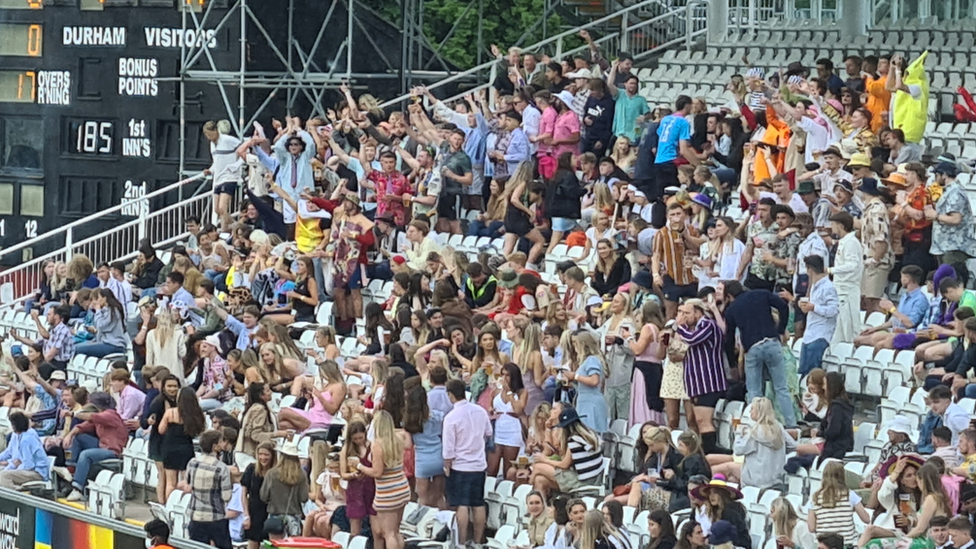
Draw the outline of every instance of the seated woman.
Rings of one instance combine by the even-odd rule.
[[[624,256],[616,251],[613,242],[609,239],[599,239],[596,246],[597,252],[592,271],[590,275],[591,279],[591,287],[601,296],[613,295],[621,285],[629,281],[631,277],[631,268],[630,263]]]
[[[632,488],[627,504],[639,504],[642,509],[664,509],[672,512],[689,507],[689,482],[692,477],[700,475],[707,477],[712,474],[702,449],[699,436],[692,431],[684,431],[678,438],[676,452],[665,455],[663,462],[659,464],[659,475],[647,474],[647,481],[641,481],[637,489]],[[659,430],[666,432],[670,441],[670,432],[662,426]],[[658,439],[664,433],[658,433]]]
[[[912,433],[911,422],[906,416],[897,415],[886,426],[888,441],[883,445],[880,460],[865,477],[861,484],[862,488],[870,487],[876,480],[880,479],[879,472],[883,464],[891,458],[907,454],[914,454],[918,452],[916,445],[911,439]]]
[[[288,305],[276,308],[265,308],[265,318],[269,318],[282,325],[286,326],[296,322],[316,322],[315,310],[319,303],[319,290],[314,274],[314,268],[312,258],[307,256],[300,256],[293,263],[291,270],[279,273],[284,278],[295,282],[295,287],[284,295],[291,301]]]
[[[746,520],[747,515],[745,507],[738,500],[742,499],[742,493],[736,488],[728,484],[723,476],[717,474],[709,483],[698,487],[693,496],[704,501],[707,515],[711,522],[713,532],[718,521],[726,521],[731,524],[735,532],[733,539],[733,546],[744,549],[752,549],[752,542]]]
[[[279,427],[286,430],[293,429],[298,432],[303,432],[310,429],[327,429],[333,424],[333,417],[338,411],[344,399],[346,392],[345,382],[337,364],[332,361],[325,361],[319,367],[318,377],[308,374],[296,378],[292,387],[292,394],[297,393],[305,398],[309,404],[308,411],[292,407],[282,407],[279,413]]]
[[[89,329],[95,336],[92,342],[75,345],[75,353],[98,357],[104,357],[111,354],[120,354],[125,353],[128,343],[128,337],[125,332],[126,311],[124,306],[118,301],[113,293],[108,288],[101,288],[94,292],[91,306],[95,310],[94,327]]]
[[[857,539],[854,520],[855,513],[863,522],[869,522],[869,516],[856,492],[849,490],[846,484],[843,463],[839,461],[832,461],[824,466],[821,487],[811,497],[811,504],[807,521],[810,532],[816,535],[835,534],[842,536],[847,544],[853,546]]]
[[[787,453],[796,450],[797,443],[776,418],[771,401],[764,397],[757,397],[752,400],[750,415],[753,425],[741,424],[734,442],[733,451],[735,455],[743,457],[741,463],[734,456],[720,455],[709,455],[708,459],[714,474],[721,474],[733,482],[762,489],[769,488],[782,482]]]
[[[646,423],[641,426],[639,439],[636,446],[639,463],[637,470],[646,472],[637,475],[631,479],[629,492],[617,497],[607,496],[630,506],[654,510],[667,508],[670,501],[671,492],[658,488],[655,483],[664,470],[678,470],[684,457],[679,451],[672,446],[671,434],[669,429]]]
[[[894,518],[896,529],[887,529],[874,525],[869,525],[861,536],[859,545],[867,549],[887,549],[896,545],[904,547],[906,540],[908,549],[934,549],[934,544],[927,534],[933,517],[948,517],[953,515],[952,506],[943,486],[940,472],[935,465],[926,463],[918,469],[916,482],[919,505],[913,509],[911,498],[907,499],[900,497],[895,501],[894,494],[895,482],[885,483],[879,493],[879,500],[886,509],[900,511]],[[908,464],[905,455],[890,476],[898,476]]]
[[[562,430],[561,447],[555,450],[551,447],[540,453],[532,455],[531,482],[535,489],[544,494],[548,494],[552,490],[563,492],[570,492],[582,486],[595,484],[599,481],[603,465],[600,437],[583,424],[575,408],[567,407],[561,411],[556,427]]]

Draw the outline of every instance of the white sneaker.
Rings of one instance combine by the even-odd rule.
[[[76,490],[72,490],[72,492],[67,496],[66,500],[70,502],[79,502],[84,501],[84,496],[80,491]]]
[[[73,481],[73,476],[70,472],[66,467],[54,467],[53,470],[59,477],[70,483]]]

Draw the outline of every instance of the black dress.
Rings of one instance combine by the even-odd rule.
[[[163,462],[163,443],[164,435],[159,434],[158,430],[158,426],[162,417],[166,410],[165,399],[161,394],[151,402],[147,413],[141,420],[141,426],[145,429],[149,429],[150,433],[148,445],[148,457],[152,460],[158,462]],[[147,419],[151,416],[155,416],[155,423],[150,426]]]
[[[250,527],[244,531],[245,538],[250,541],[261,542],[265,540],[264,531],[264,524],[268,516],[267,505],[260,497],[260,492],[265,478],[256,474],[255,464],[248,465],[242,477],[241,485],[247,489],[248,497],[247,503],[250,520]]]
[[[295,313],[295,322],[315,322],[315,306],[310,305],[299,299],[292,299],[292,308]],[[308,277],[295,285],[294,291],[304,297],[312,297],[308,288]]]
[[[184,429],[184,425],[179,423],[170,423],[163,437],[162,453],[164,469],[170,470],[181,471],[185,470],[189,462],[195,455],[192,438],[186,435]]]

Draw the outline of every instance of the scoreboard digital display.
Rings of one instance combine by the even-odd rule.
[[[0,204],[0,248],[124,202],[127,184],[152,191],[182,178],[179,169],[182,155],[185,171],[199,171],[210,165],[209,146],[201,132],[204,122],[228,117],[218,86],[211,82],[180,79],[182,51],[204,48],[211,70],[239,70],[240,60],[238,17],[230,17],[217,28],[227,9],[226,0],[0,0]],[[114,221],[115,225],[138,213],[126,210]],[[205,8],[210,12],[199,29],[192,21],[201,19]],[[182,9],[193,9],[194,14],[184,14]],[[75,235],[76,240],[94,235]],[[34,250],[35,256],[49,250]]]

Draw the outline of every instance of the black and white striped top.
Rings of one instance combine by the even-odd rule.
[[[573,466],[577,473],[580,480],[584,481],[596,478],[600,475],[603,464],[603,459],[601,447],[595,447],[579,435],[573,435],[568,442],[568,447],[573,459]]]

